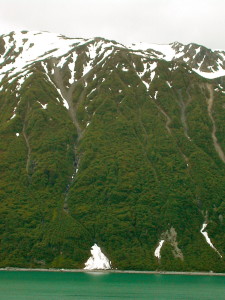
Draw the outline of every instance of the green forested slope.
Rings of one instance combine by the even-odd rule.
[[[76,84],[69,85],[69,68],[67,63],[57,72],[56,62],[51,58],[43,60],[49,71],[48,75],[39,60],[30,67],[31,73],[18,90],[18,76],[11,82],[4,81],[0,95],[0,266],[82,268],[90,255],[90,247],[96,242],[111,261],[113,268],[147,270],[194,270],[224,272],[225,238],[224,232],[225,194],[225,163],[216,150],[212,135],[214,126],[218,145],[225,151],[224,129],[225,113],[225,97],[217,84],[225,88],[223,78],[211,80],[204,79],[195,73],[185,64],[147,58],[143,61],[142,57],[125,49],[116,50],[100,64],[95,66],[83,77],[82,68],[87,59],[84,46],[80,49],[76,67]],[[144,69],[144,64],[157,62],[154,78],[148,89],[139,75]],[[222,257],[208,245],[200,231],[203,223],[208,223],[207,231],[212,242]],[[160,259],[154,256],[154,252],[161,238],[165,240]],[[68,98],[69,110],[64,106],[62,97]],[[151,71],[145,73],[147,84]],[[213,97],[211,111],[209,105],[211,95]],[[16,115],[12,118],[16,106]]]

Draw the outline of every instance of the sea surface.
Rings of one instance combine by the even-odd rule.
[[[0,271],[0,299],[5,300],[11,299],[22,300],[44,300],[95,299],[101,300],[102,299],[138,299],[174,300],[178,299],[185,300],[207,300],[225,300],[225,276],[172,275],[150,274],[105,273],[76,273],[54,272],[42,272],[4,271]]]

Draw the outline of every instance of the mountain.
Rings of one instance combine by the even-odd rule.
[[[225,176],[225,51],[211,50],[196,44],[183,45],[177,42],[168,45],[140,44],[125,45],[101,38],[85,39],[67,37],[46,32],[32,32],[22,31],[0,36],[0,152],[0,267],[87,268],[89,264],[96,265],[96,259],[88,260],[90,252],[105,258],[105,265],[120,269],[206,271],[225,272],[225,188],[224,184]]]

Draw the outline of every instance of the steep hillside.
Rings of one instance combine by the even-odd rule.
[[[127,46],[100,38],[88,39],[73,39],[45,32],[15,32],[0,37],[0,196],[0,266],[84,268],[92,246],[96,243],[111,262],[112,267],[117,269],[209,271],[225,272],[225,125],[225,55],[224,51],[214,51],[195,44],[185,45],[178,43],[167,45],[151,45],[135,44]]]

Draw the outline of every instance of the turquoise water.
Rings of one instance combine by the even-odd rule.
[[[124,273],[119,274],[107,273],[80,273],[34,272],[26,272],[16,271],[14,272],[0,271],[0,299],[5,300],[11,299],[22,300],[42,300],[87,299],[141,299],[162,300],[160,299],[173,300],[179,299],[196,300],[225,300],[225,277],[215,276],[198,276],[176,275],[128,274]]]

